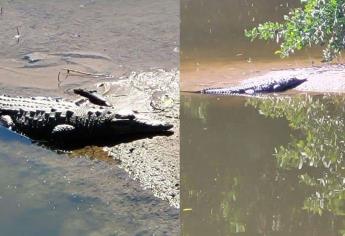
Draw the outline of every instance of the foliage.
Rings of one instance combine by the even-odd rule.
[[[245,35],[253,40],[257,38],[265,40],[274,40],[278,43],[280,43],[280,50],[275,52],[282,57],[286,57],[295,52],[295,50],[300,50],[307,46],[319,45],[324,47],[323,53],[324,61],[330,61],[345,48],[345,0],[301,0],[302,7],[290,10],[289,14],[284,16],[284,20],[282,23],[274,22],[267,22],[256,27],[250,30],[245,30]]]
[[[258,145],[258,148],[250,147],[257,138],[261,138],[261,134],[253,138],[258,130],[253,128],[263,123],[252,121],[267,120],[257,116],[257,112],[250,109],[246,116],[240,116],[248,120],[249,127],[241,127],[240,135],[244,136],[248,142],[242,143],[238,149],[233,149],[233,145],[238,143],[239,131],[233,128],[240,120],[227,117],[229,123],[222,124],[222,128],[213,129],[215,125],[225,113],[213,109],[212,100],[193,96],[183,98],[181,106],[181,114],[184,118],[184,139],[181,151],[186,158],[183,159],[181,177],[182,205],[193,210],[182,213],[181,217],[185,223],[183,227],[188,231],[195,227],[195,219],[202,220],[203,224],[201,228],[207,230],[209,225],[218,229],[218,235],[233,235],[241,233],[247,235],[264,235],[290,234],[315,231],[314,224],[321,225],[319,229],[326,228],[322,235],[334,235],[337,230],[341,235],[345,235],[345,194],[345,98],[334,96],[315,97],[311,96],[295,96],[290,98],[276,97],[265,99],[252,98],[248,100],[248,104],[253,106],[263,115],[270,118],[282,118],[277,121],[270,120],[269,126],[275,127],[285,120],[290,124],[292,137],[286,145],[284,133],[284,146],[277,145],[275,153],[272,145],[272,151]],[[195,130],[200,130],[207,126],[207,131],[202,138],[196,138]],[[272,139],[271,133],[269,139],[264,132],[262,136],[263,143],[268,142]],[[214,146],[213,141],[218,143],[222,138],[227,140],[219,146]],[[217,151],[219,147],[230,150],[229,152]],[[229,134],[235,138],[230,140],[223,134]],[[234,108],[230,114],[236,114],[238,110]],[[214,140],[210,140],[214,135],[219,136]],[[207,139],[209,144],[199,141]],[[209,115],[213,112],[219,112],[215,115]],[[238,156],[239,149],[243,156]],[[194,128],[187,129],[188,125]],[[229,147],[222,146],[228,143]],[[271,155],[274,151],[274,159]]]
[[[345,99],[341,97],[324,97],[322,100],[311,96],[302,96],[293,98],[271,98],[264,100],[250,100],[249,103],[259,109],[262,114],[269,117],[285,117],[291,127],[300,132],[292,137],[292,141],[285,147],[282,146],[276,149],[275,154],[277,161],[278,167],[287,170],[298,170],[300,182],[310,188],[310,195],[304,200],[304,209],[320,215],[325,211],[330,211],[337,215],[345,215],[345,201],[345,122],[344,118],[345,110]]]

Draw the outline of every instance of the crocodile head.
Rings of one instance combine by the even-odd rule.
[[[115,118],[112,119],[111,124],[112,129],[115,130],[119,134],[123,133],[124,134],[133,134],[154,133],[158,133],[171,132],[170,130],[173,126],[173,125],[163,121],[160,121],[148,118],[129,110],[124,110],[116,113]]]
[[[274,92],[281,92],[285,91],[289,89],[292,89],[298,86],[308,80],[306,79],[301,79],[294,77],[290,78],[288,78],[283,80],[279,80],[279,83],[275,85],[274,86],[273,88]]]

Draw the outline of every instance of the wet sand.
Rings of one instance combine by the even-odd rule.
[[[179,61],[178,51],[179,43],[179,13],[178,5],[175,0],[155,1],[108,1],[104,0],[96,1],[92,0],[72,1],[43,1],[35,0],[23,1],[10,1],[0,3],[3,10],[0,20],[1,24],[0,31],[0,84],[4,87],[27,87],[49,89],[62,94],[67,88],[86,83],[94,83],[103,78],[77,77],[68,77],[58,89],[57,82],[58,72],[63,79],[65,75],[63,68],[69,68],[91,73],[101,73],[113,75],[115,79],[132,71],[142,71],[154,68],[168,69],[177,68]],[[30,63],[22,58],[29,53],[39,53],[42,60],[35,63]],[[19,43],[14,37],[17,33],[17,26],[20,33]]]
[[[60,1],[21,0],[1,3],[3,10],[1,17],[0,38],[1,47],[0,54],[1,58],[19,58],[27,53],[34,52],[44,52],[52,53],[74,51],[81,51],[102,53],[110,57],[114,65],[119,66],[121,65],[131,69],[148,69],[152,67],[161,68],[167,68],[176,67],[178,62],[178,56],[173,50],[179,44],[178,24],[179,20],[178,5],[175,0],[154,1],[144,1],[133,0],[129,1],[85,0]],[[16,32],[18,26],[21,36],[19,43],[13,38]]]

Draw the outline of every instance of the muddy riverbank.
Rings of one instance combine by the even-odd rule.
[[[302,92],[325,93],[345,93],[345,64],[338,64],[336,65],[328,65],[300,68],[293,69],[272,71],[264,75],[260,76],[256,78],[252,78],[252,81],[259,80],[263,78],[274,78],[295,77],[301,79],[306,79],[308,80],[296,88],[296,90]]]
[[[109,101],[118,109],[129,109],[137,111],[155,119],[166,121],[174,125],[173,130],[173,134],[169,136],[158,136],[142,139],[105,148],[113,158],[120,161],[120,167],[129,172],[132,177],[140,182],[143,188],[152,190],[155,196],[168,201],[173,206],[178,208],[180,200],[180,187],[179,130],[179,126],[180,122],[179,117],[179,74],[177,70],[165,71],[161,69],[156,71],[137,73],[133,73],[128,77],[116,82],[103,83],[102,87],[110,89],[110,93],[107,97]]]
[[[223,63],[204,65],[199,69],[191,69],[191,66],[187,67],[182,71],[183,77],[181,88],[182,91],[197,91],[204,88],[213,87],[229,87],[249,83],[260,83],[262,80],[277,79],[277,80],[289,77],[295,77],[301,79],[306,79],[308,80],[293,90],[296,92],[329,93],[345,93],[345,65],[341,63],[337,64],[322,64],[320,63],[311,65],[310,61],[305,60],[303,61],[296,61],[292,63],[288,61],[284,64],[281,62],[261,62],[254,65],[247,63],[243,63],[225,64]]]

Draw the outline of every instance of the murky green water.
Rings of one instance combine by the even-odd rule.
[[[168,203],[155,198],[150,192],[142,189],[139,184],[132,180],[112,162],[94,159],[95,155],[88,155],[92,158],[77,155],[83,151],[81,150],[71,155],[59,155],[52,151],[31,143],[28,139],[22,138],[0,127],[0,235],[34,235],[59,235],[63,236],[70,235],[176,235],[178,231],[178,210],[169,207]]]
[[[274,53],[277,49],[276,43],[269,43],[258,40],[252,42],[244,36],[244,31],[266,21],[279,21],[283,20],[283,15],[288,13],[289,9],[300,6],[300,0],[234,0],[230,1],[226,0],[211,1],[199,0],[181,0],[181,59],[184,61],[194,61],[198,62],[202,61],[237,60],[247,60],[249,57],[255,60],[272,59],[279,59]],[[308,56],[312,52],[305,51],[302,56]]]
[[[237,97],[216,97],[183,95],[182,99],[181,118],[181,215],[183,235],[330,235],[341,235],[345,233],[345,164],[344,160],[345,140],[345,97],[323,97],[297,96],[290,98],[252,99]]]

